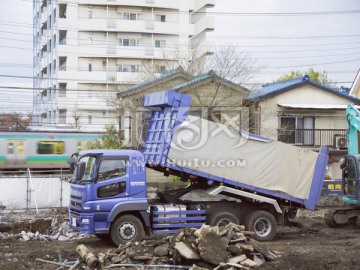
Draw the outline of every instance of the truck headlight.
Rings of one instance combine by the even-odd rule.
[[[86,218],[87,219],[82,219],[81,222],[84,223],[89,223],[90,221],[90,220]]]

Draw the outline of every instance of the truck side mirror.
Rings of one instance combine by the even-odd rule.
[[[85,162],[79,162],[77,165],[76,175],[76,179],[79,180],[81,180],[85,172],[86,164]]]
[[[75,167],[77,164],[77,160],[73,157],[72,157],[67,160],[67,164],[71,165],[70,166],[70,172],[74,172],[75,168]]]

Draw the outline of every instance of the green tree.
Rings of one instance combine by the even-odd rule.
[[[117,129],[116,129],[114,124],[110,125],[105,125],[106,132],[105,134],[100,136],[100,140],[96,140],[92,142],[88,142],[86,148],[89,149],[123,149],[124,147],[121,143],[122,137]]]
[[[289,80],[296,78],[303,77],[304,75],[308,75],[310,79],[311,80],[322,84],[333,88],[337,88],[336,84],[328,78],[328,75],[326,71],[316,71],[311,67],[306,72],[302,72],[298,70],[292,70],[290,74],[286,74],[282,76],[273,82],[278,82],[282,81]]]

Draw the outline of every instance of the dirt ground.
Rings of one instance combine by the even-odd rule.
[[[279,255],[278,259],[273,262],[267,262],[256,269],[360,269],[360,229],[353,226],[333,229],[326,226],[323,221],[323,215],[327,209],[321,209],[316,211],[302,211],[297,219],[300,222],[304,225],[304,229],[294,228],[278,228],[278,232],[276,237],[273,241],[264,243],[263,244],[273,250]],[[115,248],[112,244],[100,240],[95,237],[90,237],[85,239],[65,241],[57,241],[46,242],[35,240],[24,242],[20,241],[16,238],[1,240],[0,247],[0,269],[57,269],[57,266],[45,266],[39,263],[35,268],[35,259],[37,258],[54,261],[58,261],[60,256],[62,260],[74,261],[77,259],[76,246],[80,244],[85,244],[97,254]]]

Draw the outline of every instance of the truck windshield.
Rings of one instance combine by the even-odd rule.
[[[83,157],[78,161],[83,162],[85,162],[86,163],[84,175],[82,177],[79,181],[80,182],[88,182],[92,180],[93,180],[93,176],[94,166],[96,162],[96,157],[86,156],[84,157]]]

